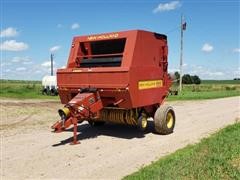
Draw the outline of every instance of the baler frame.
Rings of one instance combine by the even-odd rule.
[[[103,122],[110,122],[133,125],[134,126],[138,125],[143,130],[147,128],[147,117],[154,117],[156,125],[156,132],[161,133],[168,134],[172,132],[175,124],[175,114],[172,108],[168,106],[166,107],[162,105],[167,95],[172,82],[170,77],[167,72],[168,65],[167,56],[168,51],[167,42],[167,38],[165,35],[139,30],[128,31],[86,36],[74,37],[68,61],[67,68],[57,70],[57,78],[61,103],[66,104],[64,108],[59,110],[60,120],[52,126],[55,132],[60,132],[66,129],[72,124],[74,125],[74,137],[73,144],[77,144],[77,124],[85,120],[91,124],[89,125],[99,124]],[[145,46],[146,43],[151,44],[151,46]],[[118,42],[119,44],[113,44]]]

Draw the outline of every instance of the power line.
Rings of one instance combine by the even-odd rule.
[[[182,25],[177,25],[176,27],[166,32],[165,34],[169,34],[178,30],[180,29],[178,28],[182,28]],[[189,18],[187,18],[188,24],[190,24],[192,23],[191,22]],[[186,22],[186,17],[184,17],[184,22],[182,23]],[[203,29],[209,30],[208,29],[203,27]],[[189,23],[189,22],[190,22],[190,23]]]
[[[168,34],[178,30],[179,28],[179,26],[175,27],[174,29],[172,29],[165,33],[166,34]]]

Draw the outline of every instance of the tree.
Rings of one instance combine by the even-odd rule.
[[[201,79],[196,75],[192,76],[191,75],[192,82],[195,84],[201,84]]]
[[[191,76],[188,74],[184,74],[182,78],[182,83],[185,84],[192,84],[193,82]]]
[[[178,71],[177,71],[174,73],[175,79],[177,82],[178,83],[179,83],[180,77],[180,75]]]

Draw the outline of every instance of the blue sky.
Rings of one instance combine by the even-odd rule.
[[[177,71],[179,68],[180,40],[180,17],[183,13],[187,24],[187,28],[184,32],[184,65],[183,69],[184,73],[197,74],[203,79],[232,79],[236,77],[240,77],[240,0],[212,0],[193,1],[188,0],[176,1],[139,0],[119,1],[108,0],[103,1],[51,0],[0,0],[0,26],[1,74],[1,78],[10,79],[41,80],[44,75],[50,74],[49,66],[50,52],[54,53],[55,68],[60,68],[66,65],[70,47],[73,36],[116,31],[136,29],[142,29],[167,34],[168,38],[169,52],[169,71]]]

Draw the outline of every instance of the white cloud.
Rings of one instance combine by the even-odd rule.
[[[239,77],[240,79],[240,66],[238,69],[233,71],[234,76]]]
[[[67,66],[64,66],[60,67],[60,69],[65,69],[66,67]]]
[[[179,72],[180,72],[180,69],[175,67],[173,68],[168,68],[168,72],[172,73]],[[184,69],[188,67],[188,64],[185,63],[182,65]]]
[[[169,11],[174,10],[180,7],[181,7],[181,3],[178,1],[172,1],[168,3],[160,3],[153,11],[153,13],[156,13],[165,11]]]
[[[16,68],[16,71],[25,71],[27,69],[24,67],[20,67]]]
[[[2,62],[1,64],[0,62],[0,67],[9,66],[12,64],[8,62]]]
[[[200,70],[203,69],[203,66],[197,65],[195,65],[196,69]]]
[[[22,51],[28,49],[29,46],[27,46],[29,45],[23,42],[18,42],[15,40],[7,40],[5,41],[4,42],[0,44],[0,50],[7,51]]]
[[[179,68],[170,68],[169,67],[168,72],[172,73],[177,72],[181,71],[180,70]]]
[[[42,63],[41,66],[46,67],[51,67],[51,61],[46,61]],[[53,62],[53,66],[55,64],[54,60]]]
[[[219,71],[215,72],[206,72],[206,75],[208,75],[212,77],[213,76],[223,76],[225,74],[223,72]]]
[[[197,75],[198,76],[202,79],[204,80],[207,79],[213,79],[217,80],[232,79],[240,76],[240,66],[239,69],[235,68],[230,68],[222,67],[224,68],[217,67],[213,67],[206,65],[189,64],[185,67],[183,69],[183,74]],[[173,72],[171,73],[178,71],[179,73],[179,69],[176,67],[170,67],[169,70],[169,72]]]
[[[56,72],[57,68],[54,67],[53,70],[53,72]],[[51,72],[51,68],[48,68],[47,71],[50,72]]]
[[[18,35],[18,33],[16,29],[11,27],[8,27],[8,28],[1,31],[0,33],[0,37],[13,37]]]
[[[81,26],[77,23],[73,23],[75,24],[72,24],[71,29],[75,30],[73,29],[77,29]]]
[[[240,53],[240,48],[237,48],[233,49],[233,52],[236,53]]]
[[[30,62],[31,60],[28,56],[24,57],[20,57],[16,56],[17,57],[13,57],[11,61],[12,62],[16,63],[21,62]]]
[[[50,48],[50,52],[54,52],[59,50],[61,47],[59,46],[54,46]]]
[[[26,65],[33,64],[33,62],[31,61],[24,61],[23,64]]]
[[[22,59],[19,57],[13,57],[11,61],[12,62],[17,63],[21,61]]]
[[[189,73],[189,74],[193,75],[197,75],[202,79],[224,79],[229,78],[231,77],[227,76],[226,72],[224,70],[220,69],[218,70],[214,68],[212,68],[196,65],[190,65],[192,66],[188,68],[186,73],[184,71],[184,74]]]
[[[35,71],[36,74],[39,74],[43,72],[40,70]]]
[[[214,48],[214,47],[208,43],[205,43],[202,48],[202,51],[207,52],[212,52]]]

